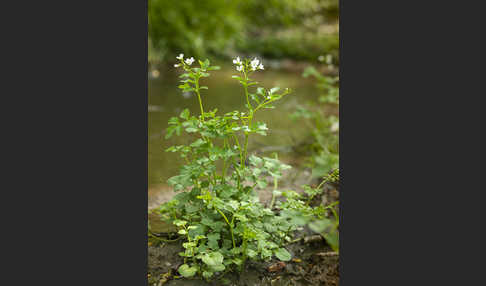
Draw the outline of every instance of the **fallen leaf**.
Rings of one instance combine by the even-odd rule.
[[[276,263],[269,266],[268,269],[269,272],[276,272],[282,270],[284,267],[285,269],[286,264],[284,262],[280,261]]]

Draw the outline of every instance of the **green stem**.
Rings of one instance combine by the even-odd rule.
[[[223,184],[225,183],[226,171],[227,167],[226,163],[227,163],[226,159],[224,159],[223,162],[222,178],[222,182]],[[223,149],[227,148],[227,138],[224,138],[223,147]]]
[[[233,227],[232,225],[234,218],[234,214],[233,216],[231,224],[229,221],[222,211],[217,208],[215,208],[223,217],[230,228],[230,230],[232,238],[233,245],[234,249],[236,247],[234,237],[233,231]]]
[[[247,153],[248,139],[248,133],[245,132],[245,142],[243,156],[241,156],[240,161],[241,161],[240,164],[242,171],[245,167],[245,165],[244,163],[246,160]]]
[[[252,128],[251,127],[253,116],[253,107],[249,101],[248,84],[249,79],[247,74],[245,71],[244,75],[245,77],[245,81],[243,85],[249,112],[248,121],[248,128]],[[245,131],[245,142],[243,155],[240,159],[241,163],[241,167],[243,170],[245,166],[244,164],[247,155],[248,141],[249,134]]]
[[[237,176],[237,186],[238,190],[241,190],[241,180],[239,172],[237,167],[237,163],[234,157],[231,157],[232,160],[235,167],[234,168],[235,172]]]
[[[325,208],[331,208],[336,205],[339,204],[339,201],[337,201],[333,203],[323,208],[327,209]]]
[[[247,257],[246,253],[247,247],[247,239],[243,239],[243,259],[242,263],[240,267],[240,271],[241,271],[246,261]]]
[[[202,104],[202,102],[199,90],[199,78],[198,76],[195,80],[195,91],[198,97],[199,105],[200,105],[200,109],[201,113],[202,121],[204,121],[204,112]]]
[[[245,142],[243,155],[242,162],[242,170],[244,167],[244,163],[246,159],[247,155],[248,145],[248,140],[249,134],[245,132]],[[250,112],[248,124],[248,128],[250,128],[252,123],[253,115],[253,110],[250,110]]]
[[[245,80],[243,85],[245,93],[246,101],[247,101],[248,109],[251,110],[253,109],[251,104],[250,103],[249,99],[248,86],[248,80],[249,80],[248,76],[246,72],[244,72]]]
[[[241,147],[239,143],[239,141],[235,134],[234,133],[232,134],[235,140],[235,142],[238,148],[240,155],[240,165],[241,165],[243,161],[242,162],[243,158],[243,155]],[[241,166],[240,167],[241,169]]]
[[[273,206],[275,201],[276,195],[275,197],[275,192],[278,188],[278,180],[275,176],[274,178],[274,192],[272,192],[272,197],[269,208],[272,209]],[[275,153],[275,159],[279,160],[278,159],[278,155],[279,154]]]

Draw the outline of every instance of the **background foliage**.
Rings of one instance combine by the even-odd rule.
[[[338,35],[338,0],[183,0],[149,0],[149,39],[150,43],[149,62],[153,64],[161,63],[165,59],[172,59],[180,52],[197,57],[227,57],[239,53],[258,54],[268,58],[292,58],[302,60],[315,60],[319,55],[332,53],[337,59],[339,44]]]

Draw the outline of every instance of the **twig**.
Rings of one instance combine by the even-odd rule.
[[[320,235],[311,235],[313,236],[308,236],[304,238],[304,242],[306,243],[313,242],[322,241],[323,239],[324,238]]]
[[[179,238],[174,239],[170,240],[172,239],[164,239],[150,231],[151,236],[154,238],[164,242],[174,242],[179,240],[183,237],[181,236],[177,237]]]
[[[321,253],[316,253],[315,255],[319,256],[324,257],[339,256],[339,253],[337,252],[325,252]]]

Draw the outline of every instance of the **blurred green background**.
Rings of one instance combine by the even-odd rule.
[[[231,57],[257,57],[263,61],[265,71],[256,73],[255,78],[265,87],[281,86],[293,88],[293,93],[282,101],[277,109],[262,114],[259,120],[266,121],[270,131],[268,136],[252,141],[249,149],[255,152],[279,152],[279,157],[294,165],[304,166],[310,151],[301,149],[311,145],[314,139],[313,130],[290,116],[298,106],[320,108],[325,115],[337,115],[337,105],[318,105],[322,92],[316,84],[316,79],[302,76],[304,69],[314,66],[321,75],[337,75],[339,62],[339,2],[334,0],[154,0],[149,0],[149,49],[148,53],[149,69],[149,179],[149,189],[160,191],[165,188],[167,178],[176,175],[182,162],[174,153],[165,153],[165,149],[179,140],[184,141],[184,137],[164,139],[168,119],[179,114],[182,109],[188,108],[193,112],[198,112],[198,102],[191,94],[183,94],[178,88],[178,72],[173,66],[179,53],[198,59],[210,58],[211,62],[221,66],[221,70],[212,72],[204,84],[210,88],[201,95],[208,108],[217,108],[222,112],[243,108],[244,102],[238,82],[230,77],[235,71],[231,61]],[[333,61],[332,66],[326,64],[324,58],[332,54]]]
[[[338,59],[339,40],[338,35],[338,20],[339,12],[337,0],[185,0],[149,0],[149,63],[155,65],[174,60],[175,55],[182,53],[196,57],[225,58],[243,54],[257,54],[268,59],[288,59],[315,61],[320,54],[331,54]]]

